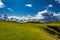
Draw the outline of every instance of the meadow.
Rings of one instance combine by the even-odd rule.
[[[8,21],[0,21],[0,40],[60,40],[60,22],[57,22],[45,23],[33,22],[21,23]]]

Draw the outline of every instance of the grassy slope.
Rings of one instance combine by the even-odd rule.
[[[52,36],[48,33],[46,31],[44,31],[44,29],[42,28],[44,26],[45,27],[45,26],[50,24],[24,23],[24,24],[21,24],[21,23],[16,23],[16,22],[0,21],[0,40],[58,40],[58,38],[56,38],[54,36]],[[50,25],[51,25],[51,24]]]

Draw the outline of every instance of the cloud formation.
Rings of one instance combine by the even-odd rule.
[[[54,7],[52,6],[54,5],[50,4],[44,8],[46,8],[46,9]]]
[[[52,7],[54,6],[50,4],[49,6],[48,4],[48,7]]]
[[[46,9],[42,11],[37,13],[35,16],[27,15],[26,17],[24,16],[20,17],[14,16],[10,16],[11,19],[12,17],[15,21],[17,19],[23,22],[31,21],[36,20],[34,21],[45,22],[49,22],[57,20],[58,16],[60,13],[58,14],[55,13],[50,11],[47,9]]]
[[[54,17],[55,15],[58,19],[59,21],[60,19],[60,12],[58,13],[54,13]]]
[[[48,11],[46,8],[46,10],[39,12],[38,13],[36,16],[37,20],[38,18],[40,22],[49,22],[57,20],[58,19],[54,16],[54,12]]]
[[[27,4],[24,6],[31,7],[32,7],[32,4]]]
[[[33,20],[41,22],[49,22],[54,21],[59,19],[60,21],[59,17],[60,19],[60,13],[57,14],[48,10],[49,9],[46,9],[42,11],[37,13],[35,16],[27,15],[26,17],[24,16],[20,17],[16,16],[10,16],[8,17],[9,19],[13,18],[13,22],[14,21],[18,20],[18,22],[22,22],[33,21]]]
[[[37,13],[35,16],[27,15],[26,17],[24,16],[20,17],[16,16],[8,16],[8,19],[11,21],[24,22],[30,21],[34,21],[45,22],[51,22],[56,20],[60,20],[60,11],[58,14],[50,11],[47,9],[46,9],[42,11]],[[1,17],[0,16],[0,18],[1,18]]]
[[[60,3],[60,0],[54,0],[59,3]]]
[[[4,3],[0,0],[0,8],[4,8],[5,7]]]

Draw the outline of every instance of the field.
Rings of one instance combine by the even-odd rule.
[[[20,23],[7,21],[0,21],[0,40],[60,40],[60,22],[56,22],[48,23],[39,23],[35,22],[34,24],[34,22]]]

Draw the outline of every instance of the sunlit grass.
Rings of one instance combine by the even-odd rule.
[[[49,33],[45,31],[44,27],[45,29],[47,25],[55,25],[53,24],[47,24],[35,23],[20,23],[7,21],[0,21],[0,40],[60,40],[58,38],[53,35],[53,36]],[[60,26],[59,24],[58,26]]]

